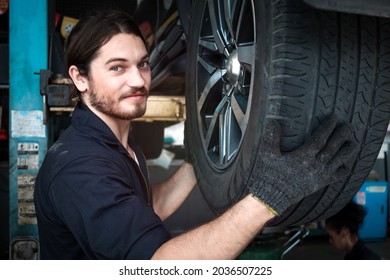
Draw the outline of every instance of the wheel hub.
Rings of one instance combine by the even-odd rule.
[[[238,58],[238,52],[237,50],[233,50],[229,55],[225,62],[225,66],[227,71],[226,76],[227,80],[231,83],[231,85],[235,86],[238,82],[241,70],[241,66],[239,61]]]

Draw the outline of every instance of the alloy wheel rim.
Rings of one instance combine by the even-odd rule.
[[[197,52],[196,82],[197,90],[197,117],[203,149],[211,166],[218,170],[223,170],[229,167],[236,157],[242,145],[247,128],[252,100],[253,77],[252,72],[255,63],[256,31],[254,7],[253,0],[234,1],[230,0],[219,1],[215,0],[206,1],[203,13]]]

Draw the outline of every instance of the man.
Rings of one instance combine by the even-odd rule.
[[[367,213],[365,209],[360,205],[351,201],[341,210],[333,216],[329,218],[325,221],[325,228],[328,235],[330,244],[334,246],[339,251],[347,253],[344,257],[347,260],[378,260],[382,259],[380,256],[366,246],[365,242],[359,238],[358,233],[359,228],[362,226],[365,217]]]
[[[250,242],[269,220],[283,213],[289,206],[298,202],[304,197],[333,182],[343,179],[350,149],[345,143],[352,130],[347,125],[337,126],[336,118],[331,118],[323,124],[310,141],[296,151],[283,155],[279,151],[279,138],[280,128],[277,122],[270,122],[265,129],[266,137],[256,163],[254,174],[248,183],[248,195],[219,217],[208,223],[174,238],[170,237],[162,222],[180,206],[196,184],[196,178],[191,164],[185,162],[171,178],[156,186],[148,187],[146,164],[141,152],[134,144],[129,142],[130,120],[144,115],[151,80],[147,48],[140,32],[129,16],[125,13],[105,11],[88,16],[77,24],[68,38],[66,57],[69,73],[80,99],[73,113],[71,125],[48,151],[36,180],[35,200],[42,259],[234,259]]]

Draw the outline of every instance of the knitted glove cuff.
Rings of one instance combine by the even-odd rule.
[[[261,200],[253,194],[251,192],[251,196],[261,203],[262,204],[267,208],[270,214],[277,216],[279,216],[277,212],[269,205],[263,201]]]
[[[276,189],[274,189],[267,187],[269,188],[263,188],[251,189],[251,194],[263,204],[266,206],[271,213],[276,215],[279,216],[288,208],[290,204],[288,198],[281,192]]]

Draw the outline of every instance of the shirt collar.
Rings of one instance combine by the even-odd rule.
[[[111,144],[119,145],[123,147],[112,131],[107,124],[91,111],[86,105],[81,102],[78,102],[73,113],[72,118],[72,124],[76,129],[80,130],[101,141]]]

